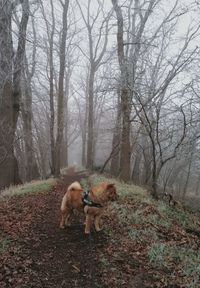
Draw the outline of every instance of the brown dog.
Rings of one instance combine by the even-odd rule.
[[[62,200],[61,207],[61,215],[60,228],[64,228],[72,213],[74,209],[84,212],[86,216],[85,227],[85,233],[89,235],[92,222],[93,218],[96,231],[100,231],[100,220],[104,209],[106,205],[109,201],[113,201],[117,200],[117,195],[115,185],[104,182],[99,184],[93,187],[87,192],[83,193],[83,190],[81,186],[78,182],[73,182],[68,188]]]

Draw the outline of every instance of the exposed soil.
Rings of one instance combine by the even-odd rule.
[[[5,244],[8,245],[8,249],[4,249],[3,254],[0,250],[0,287],[5,288],[17,287],[24,288],[51,288],[96,287],[104,287],[101,281],[101,275],[98,262],[98,250],[104,246],[107,240],[103,232],[97,233],[93,231],[90,236],[84,235],[83,219],[80,217],[73,217],[71,227],[64,230],[59,230],[60,203],[66,187],[74,181],[87,176],[83,174],[74,174],[64,178],[61,183],[48,192],[28,195],[25,197],[12,197],[10,200],[0,203],[0,232],[3,236],[3,239],[7,239]]]

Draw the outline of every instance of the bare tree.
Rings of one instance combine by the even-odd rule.
[[[1,177],[0,188],[19,181],[17,160],[14,156],[14,140],[20,108],[21,90],[20,84],[21,82],[21,75],[25,50],[26,36],[27,25],[29,17],[29,1],[27,0],[22,1],[21,5],[22,9],[22,14],[19,27],[17,50],[15,55],[13,55],[12,41],[11,24],[12,15],[14,7],[11,2],[2,0],[0,3],[0,24],[2,28],[0,30],[1,47],[0,56],[0,71],[1,75],[0,96],[1,101],[0,112],[0,124],[5,127],[5,122],[7,126],[6,132],[2,138],[1,136],[0,151],[1,159],[0,174],[5,176]]]
[[[103,63],[102,61],[107,47],[108,39],[108,33],[109,29],[108,25],[110,16],[110,14],[102,20],[100,20],[101,24],[99,28],[99,33],[96,40],[94,37],[93,32],[95,29],[95,25],[97,21],[99,21],[100,16],[104,15],[103,4],[98,1],[97,6],[96,15],[92,16],[90,8],[91,4],[91,0],[88,0],[87,5],[87,11],[85,15],[81,6],[77,0],[77,5],[78,5],[85,25],[87,29],[88,40],[89,52],[89,56],[87,56],[89,63],[89,67],[88,90],[88,122],[87,127],[88,125],[87,146],[87,162],[86,164],[87,168],[92,169],[94,160],[94,87],[95,75],[97,71]]]
[[[51,150],[51,174],[54,175],[55,173],[55,134],[54,130],[55,124],[55,120],[54,89],[54,54],[53,56],[54,48],[54,42],[55,26],[55,22],[54,7],[53,2],[52,0],[50,1],[51,13],[51,23],[48,21],[43,4],[41,0],[42,13],[45,23],[47,32],[48,46],[47,51],[48,55],[49,75],[48,79],[49,81],[49,93],[50,113],[50,140],[51,146],[50,144]]]
[[[25,180],[28,181],[39,178],[39,173],[35,156],[33,140],[33,117],[32,100],[33,102],[32,95],[32,86],[31,88],[32,79],[35,73],[36,61],[37,46],[37,42],[36,31],[34,21],[34,17],[35,9],[31,16],[32,29],[33,35],[32,54],[31,61],[28,60],[28,55],[25,55],[25,59],[23,68],[22,79],[21,83],[22,89],[21,113],[23,121],[24,148],[25,170]]]
[[[69,0],[66,0],[63,2],[60,0],[60,2],[63,8],[62,23],[63,24],[61,36],[60,51],[60,62],[59,78],[58,87],[58,102],[57,123],[57,131],[55,157],[56,155],[55,168],[55,175],[59,177],[60,171],[60,164],[61,150],[63,137],[64,121],[64,79],[66,60],[66,48],[67,28],[67,15],[69,4]]]

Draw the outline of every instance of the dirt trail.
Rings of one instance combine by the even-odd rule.
[[[64,230],[59,230],[59,210],[62,197],[64,193],[64,188],[75,180],[79,180],[87,175],[81,174],[74,174],[76,175],[66,176],[63,180],[64,184],[57,185],[51,192],[31,195],[15,200],[14,199],[7,203],[7,211],[5,214],[5,207],[0,206],[0,217],[2,216],[4,221],[0,224],[0,231],[4,233],[10,240],[10,246],[7,253],[0,255],[0,287],[13,288],[32,288],[54,288],[93,287],[104,287],[100,282],[101,275],[98,268],[98,249],[102,248],[106,243],[106,239],[103,232],[99,233],[92,232],[90,237],[83,234],[84,230],[79,218],[73,219],[72,226]],[[9,233],[15,228],[15,233]]]

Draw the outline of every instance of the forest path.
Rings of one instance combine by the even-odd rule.
[[[32,288],[49,288],[98,287],[103,287],[100,282],[101,276],[98,267],[97,250],[104,246],[105,242],[105,236],[102,232],[98,233],[92,232],[90,236],[84,235],[83,221],[78,217],[72,219],[72,226],[64,230],[59,230],[60,210],[60,206],[62,198],[67,186],[73,182],[88,177],[83,173],[66,176],[62,179],[62,184],[58,184],[49,192],[27,195],[24,197],[12,198],[8,201],[0,205],[0,216],[3,221],[1,221],[0,230],[8,241],[9,249],[0,256],[0,287],[11,288]]]

